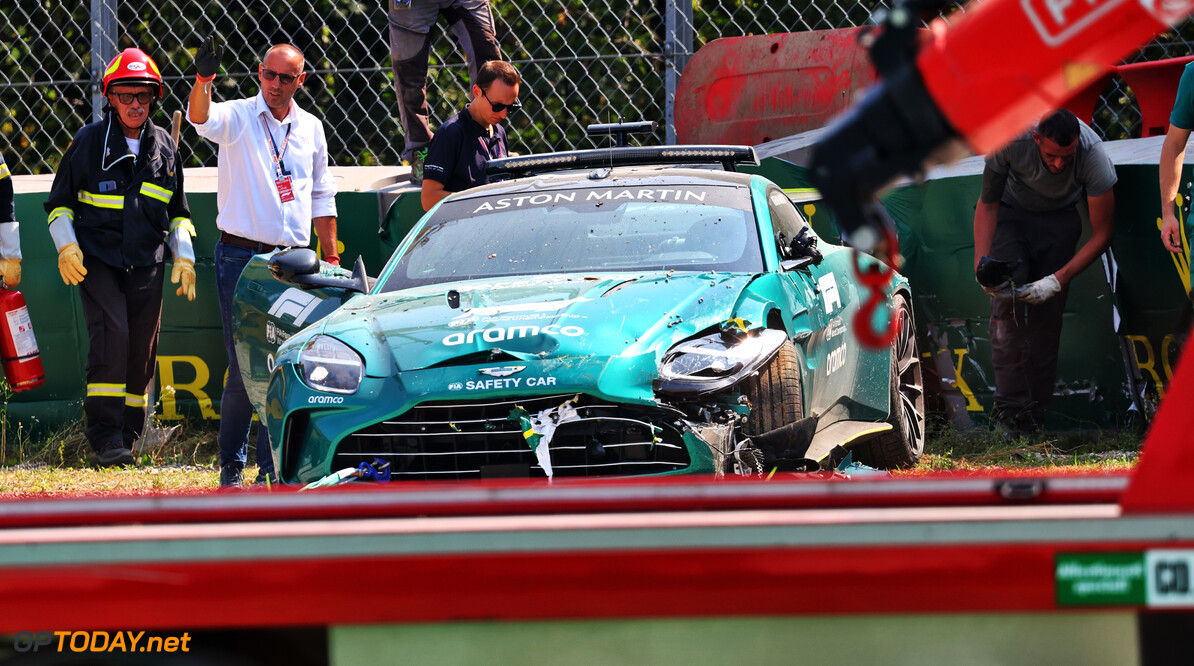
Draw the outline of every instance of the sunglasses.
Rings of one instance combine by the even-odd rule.
[[[482,89],[482,95],[490,105],[492,109],[495,113],[500,113],[508,109],[511,113],[521,110],[524,106],[517,100],[511,104],[495,103],[488,98],[484,89]]]
[[[272,81],[276,78],[280,79],[281,83],[285,85],[290,85],[301,75],[290,75],[280,73],[262,66],[261,69],[261,75],[264,80]]]
[[[141,92],[139,93],[111,93],[123,104],[131,104],[136,98],[136,101],[143,105],[147,105],[155,99],[155,94],[151,92]]]

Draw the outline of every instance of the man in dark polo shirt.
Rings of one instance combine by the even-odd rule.
[[[515,68],[505,61],[489,61],[481,66],[471,92],[472,100],[464,109],[441,126],[432,139],[424,165],[424,177],[421,193],[421,203],[426,211],[452,193],[488,183],[485,168],[488,160],[509,156],[505,129],[498,124],[511,112],[521,108],[518,98],[521,79]]]
[[[1013,435],[1039,430],[1053,395],[1064,309],[1070,281],[1098,258],[1113,238],[1115,168],[1096,133],[1064,108],[1048,115],[1033,129],[986,158],[981,193],[974,218],[975,268],[985,254],[1013,266],[1014,299],[1005,298],[998,288],[983,287],[991,296],[990,340],[995,383],[994,416]],[[1079,247],[1083,224],[1078,205],[1086,203],[1092,236]]]

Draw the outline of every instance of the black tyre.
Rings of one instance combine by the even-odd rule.
[[[864,464],[881,469],[912,467],[917,463],[923,453],[925,437],[924,395],[922,366],[917,344],[911,306],[904,294],[897,294],[893,299],[893,305],[900,319],[899,330],[892,344],[890,381],[891,389],[891,410],[888,421],[894,430],[854,446],[855,457]]]
[[[751,410],[742,430],[748,436],[754,436],[797,421],[803,418],[803,396],[799,357],[792,341],[785,341],[774,358],[757,375],[746,380],[742,385],[742,392],[750,401]]]

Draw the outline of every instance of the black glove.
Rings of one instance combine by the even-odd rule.
[[[197,72],[200,77],[207,78],[214,76],[219,70],[221,58],[223,51],[223,46],[218,43],[216,35],[213,33],[206,38],[197,49],[195,57],[195,64]]]

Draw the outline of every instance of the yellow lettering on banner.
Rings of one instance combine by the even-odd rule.
[[[1138,369],[1142,372],[1146,372],[1152,376],[1158,392],[1158,399],[1163,399],[1164,395],[1164,383],[1155,368],[1156,361],[1153,349],[1151,344],[1146,336],[1136,335],[1125,335],[1124,337],[1132,343],[1132,350],[1136,363]],[[1137,350],[1137,342],[1143,345],[1146,355],[1147,361],[1142,362],[1140,355]]]
[[[160,386],[172,386],[175,393],[168,395],[165,391],[161,395],[162,411],[161,420],[182,420],[182,416],[177,410],[176,397],[179,392],[187,392],[193,395],[197,400],[204,418],[209,419],[218,419],[219,415],[214,410],[211,399],[204,390],[210,379],[210,372],[205,362],[199,356],[158,356],[158,377]],[[195,378],[193,382],[183,384],[176,381],[174,367],[175,363],[187,364],[193,367]]]
[[[345,250],[345,246],[342,240],[338,238],[336,243],[337,249],[336,254],[338,256],[343,254]],[[317,239],[315,249],[317,256],[322,258],[324,256],[321,244],[321,242]]]
[[[983,409],[976,399],[972,391],[962,376],[962,369],[964,358],[968,351],[966,348],[958,348],[953,350],[956,357],[955,372],[955,381],[956,385],[967,401],[966,411],[983,411]]]
[[[1180,342],[1177,335],[1172,333],[1165,336],[1162,341],[1161,346],[1162,363],[1165,373],[1166,381],[1166,385],[1172,381],[1173,373],[1170,350],[1176,346],[1180,347]]]

